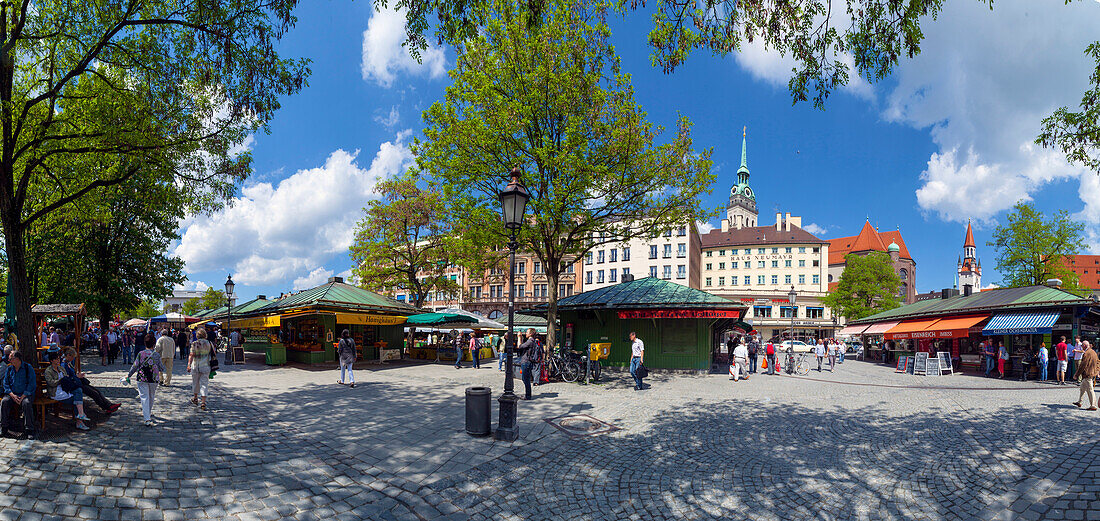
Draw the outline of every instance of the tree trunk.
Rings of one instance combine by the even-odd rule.
[[[546,347],[548,354],[554,352],[557,343],[555,325],[557,316],[558,284],[560,276],[558,267],[551,268],[550,265],[557,266],[560,264],[556,261],[548,262],[546,272],[547,278],[549,303],[548,301]]]
[[[33,363],[37,354],[37,348],[38,340],[35,334],[31,311],[30,288],[26,268],[26,254],[24,242],[23,228],[20,215],[10,215],[17,212],[6,211],[3,217],[3,226],[6,250],[8,258],[8,275],[11,281],[11,287],[17,323],[16,329],[21,351],[26,361]]]

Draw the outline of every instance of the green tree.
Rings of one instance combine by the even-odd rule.
[[[886,253],[874,252],[867,255],[848,254],[845,258],[846,265],[835,290],[829,293],[822,303],[850,321],[858,319],[895,308],[900,306],[899,295],[900,277],[894,272],[892,260]]]
[[[350,248],[351,256],[355,263],[354,272],[363,288],[381,292],[402,291],[409,295],[409,303],[420,308],[430,292],[453,292],[459,289],[458,283],[450,279],[446,272],[451,263],[448,254],[451,230],[445,204],[439,190],[434,187],[422,188],[417,185],[417,177],[405,175],[383,181],[375,188],[382,200],[370,201],[365,209],[365,216],[356,226],[354,242]]]
[[[683,63],[693,50],[707,50],[721,56],[740,51],[744,44],[759,40],[768,48],[796,61],[789,87],[795,102],[811,99],[819,109],[833,90],[848,83],[853,72],[840,56],[850,55],[857,73],[871,81],[882,80],[895,68],[902,57],[912,58],[919,54],[924,36],[920,26],[940,13],[945,0],[763,0],[709,0],[702,2],[679,0],[659,0],[649,3],[632,0],[614,0],[615,9],[622,14],[639,9],[652,9],[653,28],[648,37],[654,65],[669,73]],[[393,0],[392,5],[406,12],[406,44],[415,58],[428,45],[427,36],[432,26],[438,39],[458,45],[461,41],[475,38],[492,17],[494,0],[475,0],[459,2],[448,0]],[[547,0],[531,0],[515,7],[529,11],[535,21],[554,6]],[[392,3],[386,0],[375,3],[376,10]],[[993,0],[980,0],[992,9]]]
[[[224,291],[208,287],[199,298],[201,305],[201,309],[207,309],[211,310],[226,306],[228,301],[225,295]]]
[[[687,118],[680,118],[670,143],[654,144],[663,130],[648,123],[609,39],[611,33],[598,12],[586,12],[578,2],[557,2],[540,17],[530,13],[519,0],[498,2],[482,33],[460,45],[445,102],[437,102],[424,113],[426,141],[413,143],[420,172],[438,176],[466,252],[485,253],[507,242],[497,197],[513,167],[521,168],[532,197],[520,236],[520,249],[533,253],[543,264],[548,290],[550,324],[556,319],[559,281],[567,264],[595,248],[691,223],[703,214],[700,196],[712,186],[710,151],[694,152]],[[548,348],[555,346],[554,328],[548,330]],[[488,254],[500,261],[501,250]]]
[[[994,239],[986,244],[994,247],[997,252],[997,270],[1002,274],[1002,285],[1009,287],[1018,287],[1044,284],[1050,278],[1061,279],[1066,289],[1077,289],[1080,280],[1068,267],[1068,256],[1076,254],[1085,247],[1082,236],[1084,225],[1071,219],[1064,209],[1047,218],[1027,202],[1019,202],[1007,216],[1008,225],[996,227],[993,235]]]
[[[128,320],[132,318],[138,318],[147,319],[162,314],[160,310],[157,307],[156,302],[147,300],[141,300],[138,305],[120,314],[123,320]]]
[[[299,91],[308,75],[307,62],[282,59],[276,49],[282,37],[296,21],[291,12],[297,0],[240,0],[211,2],[151,0],[105,0],[94,2],[0,2],[0,189],[0,219],[7,252],[21,343],[28,349],[35,344],[30,316],[31,286],[27,273],[26,233],[47,216],[100,189],[122,184],[150,164],[165,169],[195,192],[190,201],[209,203],[225,199],[249,172],[250,155],[232,153],[249,134],[265,128],[279,106],[279,97]],[[96,168],[108,158],[126,168]]]
[[[1061,107],[1042,121],[1043,130],[1035,142],[1043,146],[1060,150],[1071,163],[1082,165],[1100,174],[1100,40],[1088,46],[1086,53],[1095,59],[1097,64],[1090,78],[1091,87],[1084,95],[1080,103],[1080,111],[1072,111],[1067,107]]]
[[[196,297],[187,300],[182,304],[181,309],[181,313],[187,316],[192,316],[203,309],[200,299]]]

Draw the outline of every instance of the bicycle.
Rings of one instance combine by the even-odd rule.
[[[787,353],[787,373],[803,376],[808,374],[810,370],[810,364],[808,358],[808,353],[801,353],[796,360],[793,353]]]
[[[571,383],[576,382],[581,375],[581,368],[575,357],[560,352],[549,357],[547,361],[548,371],[551,378],[559,378],[564,381]]]

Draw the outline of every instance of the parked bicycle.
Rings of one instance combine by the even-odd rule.
[[[795,374],[803,376],[809,373],[810,369],[809,353],[802,353],[796,358],[793,353],[788,349],[787,356],[787,361],[786,370],[788,374]]]
[[[582,374],[582,367],[576,354],[571,351],[561,351],[551,356],[547,361],[548,372],[551,379],[560,379],[567,382],[576,382]]]

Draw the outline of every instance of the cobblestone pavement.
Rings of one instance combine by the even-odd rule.
[[[736,384],[721,376],[655,374],[648,391],[634,392],[626,375],[612,372],[602,385],[550,384],[537,388],[534,401],[520,403],[521,439],[512,444],[467,436],[463,430],[463,388],[489,384],[498,396],[503,377],[494,364],[457,371],[446,365],[361,366],[356,389],[336,385],[334,368],[265,367],[252,360],[248,365],[228,367],[215,381],[210,411],[203,413],[187,403],[191,385],[178,366],[176,386],[158,392],[157,426],[143,427],[135,392],[117,385],[118,371],[101,371],[94,379],[111,396],[124,399],[124,410],[85,433],[69,433],[66,413],[45,442],[0,440],[0,519],[516,519],[703,519],[806,520],[1100,519],[1100,415],[1072,408],[1076,387],[992,380],[964,374],[934,378],[897,374],[883,366],[856,361],[804,377],[758,375]],[[607,434],[571,438],[543,420],[584,413],[619,428]]]

